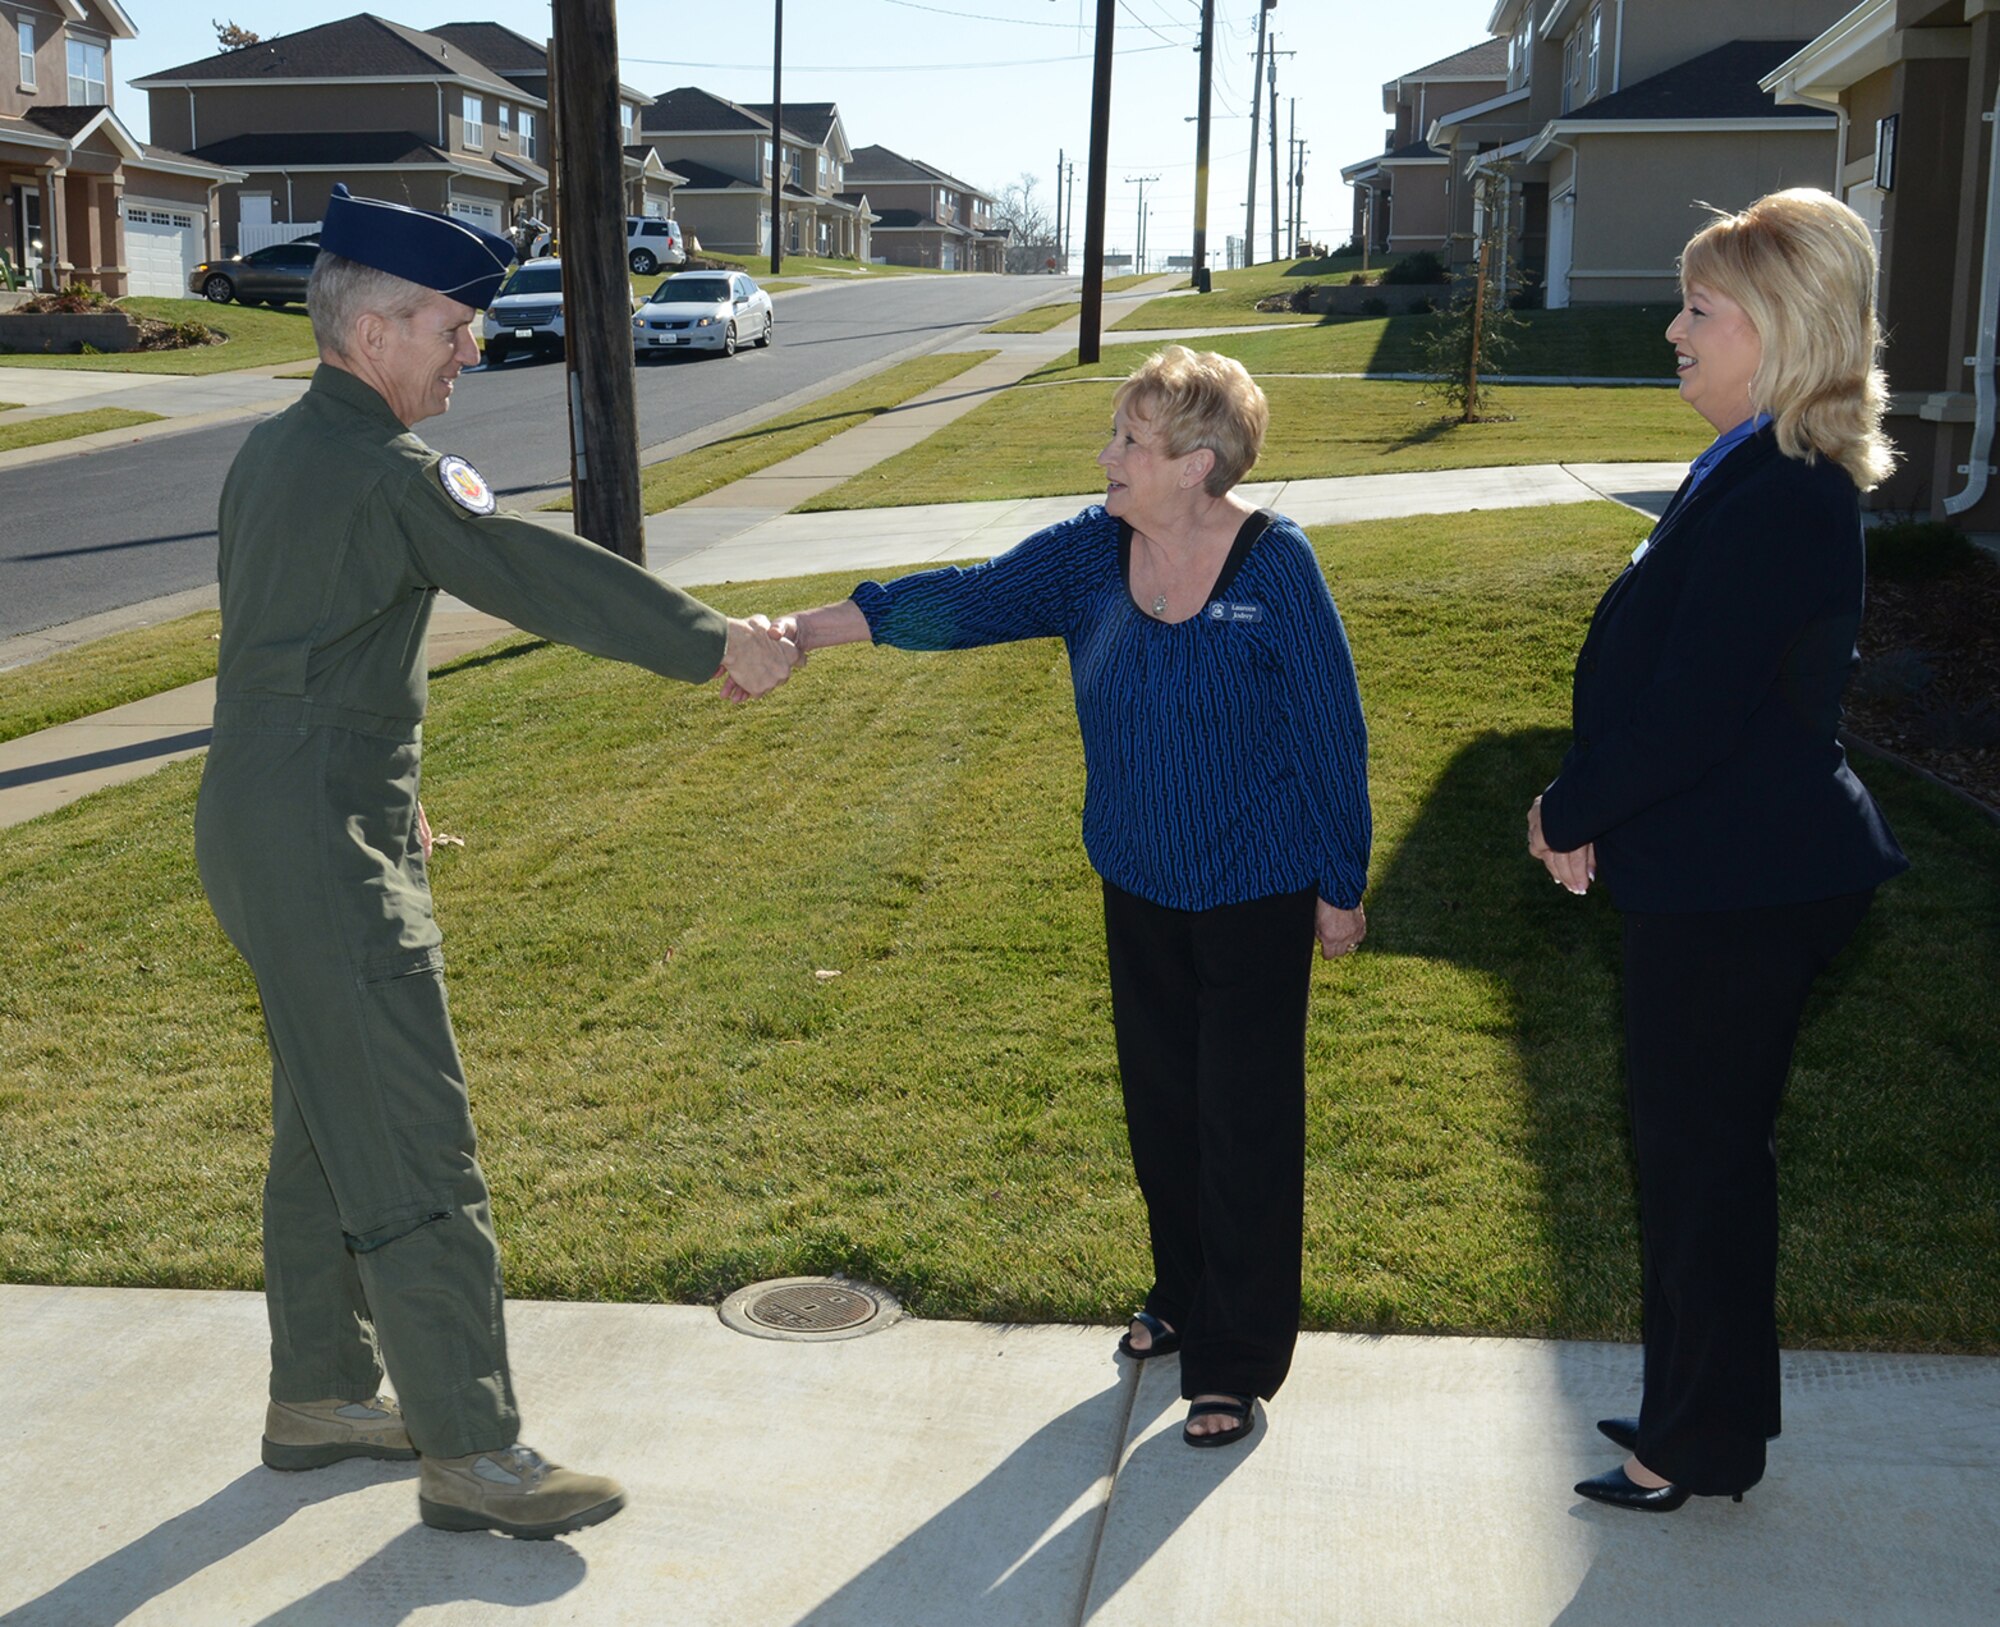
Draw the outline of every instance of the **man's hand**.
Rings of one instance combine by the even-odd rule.
[[[724,697],[736,703],[764,695],[784,682],[802,658],[795,642],[772,626],[768,618],[760,615],[750,618],[729,618],[722,667]]]
[[[1365,910],[1359,903],[1353,909],[1343,909],[1320,897],[1316,904],[1315,930],[1323,959],[1333,960],[1353,952],[1365,938],[1367,930]]]
[[[1595,877],[1594,843],[1588,843],[1577,849],[1562,852],[1552,849],[1544,837],[1540,812],[1542,799],[1538,795],[1532,803],[1527,816],[1528,849],[1530,856],[1541,861],[1556,881],[1572,894],[1584,896]]]

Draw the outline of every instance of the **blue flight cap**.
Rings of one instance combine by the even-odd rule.
[[[344,184],[336,184],[325,210],[320,235],[321,249],[436,291],[467,306],[482,308],[491,302],[515,257],[514,246],[505,238],[444,215],[376,199],[352,197]]]

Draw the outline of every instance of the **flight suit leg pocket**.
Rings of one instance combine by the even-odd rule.
[[[434,946],[380,957],[356,967],[361,1072],[369,1083],[371,1116],[377,1133],[371,1155],[357,1161],[344,1221],[351,1247],[361,1251],[377,1248],[434,1221],[448,1218],[469,1199],[484,1199],[467,1091],[449,1017],[441,951]]]

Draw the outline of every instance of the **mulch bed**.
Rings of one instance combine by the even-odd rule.
[[[1984,555],[1946,574],[1929,580],[1870,580],[1860,643],[1862,665],[1847,696],[1846,725],[1849,732],[1926,770],[2000,811],[2000,562]]]

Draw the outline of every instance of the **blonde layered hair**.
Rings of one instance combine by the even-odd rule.
[[[1766,195],[1735,216],[1722,214],[1688,243],[1679,265],[1683,290],[1700,283],[1741,305],[1760,340],[1762,355],[1749,387],[1753,408],[1772,414],[1779,448],[1786,456],[1810,462],[1823,455],[1840,464],[1862,491],[1873,489],[1889,475],[1897,453],[1880,428],[1887,402],[1886,383],[1877,362],[1880,337],[1874,305],[1876,258],[1871,230],[1854,210],[1821,189],[1797,188]]]
[[[1205,448],[1215,460],[1202,485],[1210,497],[1222,497],[1244,477],[1255,463],[1268,425],[1269,411],[1265,396],[1240,362],[1213,352],[1195,353],[1181,345],[1171,345],[1152,356],[1122,382],[1114,398],[1113,408],[1127,407],[1157,431],[1168,457],[1183,457]]]

